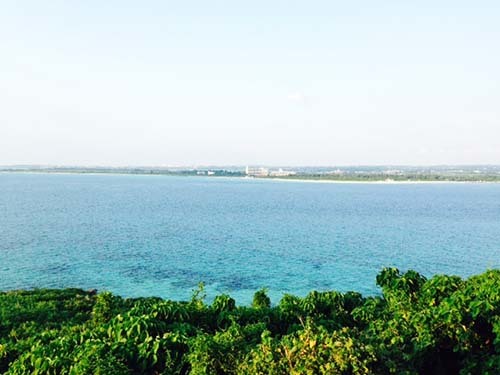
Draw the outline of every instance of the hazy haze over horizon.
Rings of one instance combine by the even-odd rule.
[[[389,165],[500,164],[500,1],[423,1],[419,2],[383,1],[277,1],[111,1],[49,2],[5,0],[0,7],[0,165],[25,164],[130,166],[135,165]]]

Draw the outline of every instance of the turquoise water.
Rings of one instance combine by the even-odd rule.
[[[119,175],[25,174],[0,173],[0,289],[47,287],[76,287],[109,290],[124,296],[158,296],[176,299],[188,299],[199,281],[206,282],[208,299],[219,293],[230,293],[241,304],[249,303],[254,290],[268,286],[273,301],[277,302],[284,292],[302,295],[313,289],[354,290],[370,294],[378,293],[374,277],[383,266],[396,266],[403,270],[412,268],[428,276],[438,273],[469,275],[500,267],[500,184],[328,184],[221,178]]]

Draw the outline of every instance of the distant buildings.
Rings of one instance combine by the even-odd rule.
[[[245,172],[247,176],[258,177],[265,177],[269,175],[269,171],[267,168],[259,167],[251,167],[247,166]]]
[[[323,174],[330,175],[342,175],[346,172],[342,170],[337,168],[336,170],[326,172]]]
[[[270,176],[275,177],[281,177],[294,175],[297,173],[294,171],[284,171],[281,167],[277,170],[270,170],[266,168],[262,167],[251,167],[247,166],[245,170],[245,172],[247,176],[256,177],[266,177]]]
[[[212,176],[216,174],[216,172],[215,171],[207,170],[209,171],[205,170],[200,170],[202,171],[197,171],[196,174],[199,175],[205,175]]]
[[[297,173],[294,171],[285,171],[281,168],[280,168],[276,171],[270,171],[269,175],[271,176],[278,177],[289,176],[294,175]]]

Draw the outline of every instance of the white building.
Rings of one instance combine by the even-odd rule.
[[[270,171],[269,175],[271,176],[278,177],[289,176],[294,175],[297,173],[294,171],[285,171],[281,168],[277,169],[279,170]]]
[[[269,171],[267,168],[259,167],[251,167],[247,166],[245,171],[247,176],[260,177],[264,177],[269,175]]]

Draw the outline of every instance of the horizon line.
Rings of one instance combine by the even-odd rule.
[[[117,165],[95,164],[22,164],[0,164],[0,168],[108,168],[112,169],[129,168],[188,168],[192,169],[203,168],[215,168],[238,167],[245,168],[246,166],[259,167],[294,168],[342,168],[365,167],[401,167],[405,168],[412,167],[424,167],[428,168],[437,167],[500,167],[500,163],[496,164],[492,163],[455,163],[419,164],[392,164],[388,163],[372,164],[320,164],[316,165],[300,164],[277,164],[273,163],[269,164],[261,163],[233,164],[139,164]]]

